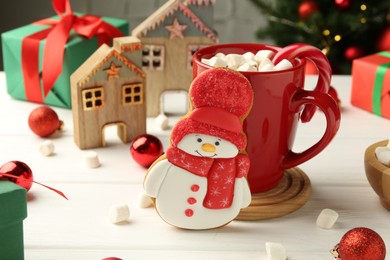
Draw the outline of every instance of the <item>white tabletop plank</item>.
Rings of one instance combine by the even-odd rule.
[[[27,163],[32,169],[36,180],[63,191],[69,197],[68,201],[35,183],[29,192],[28,217],[24,222],[25,255],[27,260],[100,259],[111,256],[129,259],[266,259],[265,242],[282,243],[287,251],[288,259],[334,259],[329,252],[347,230],[359,226],[365,226],[376,230],[390,246],[390,235],[388,222],[390,215],[380,204],[377,196],[368,184],[363,167],[364,151],[370,144],[390,138],[390,120],[384,119],[350,105],[351,78],[347,76],[333,76],[332,84],[338,91],[342,104],[342,118],[340,130],[330,145],[315,158],[299,166],[310,178],[312,185],[312,193],[307,204],[296,212],[280,218],[260,221],[234,221],[225,227],[204,231],[191,231],[174,228],[162,221],[153,208],[144,209],[137,207],[137,198],[142,189],[142,183],[146,170],[132,160],[129,150],[130,145],[121,143],[112,132],[108,133],[107,147],[95,149],[103,166],[96,169],[89,169],[84,166],[82,156],[84,151],[79,150],[73,141],[72,114],[68,109],[54,108],[65,124],[64,131],[51,138],[57,150],[53,156],[45,157],[38,152],[38,147],[45,140],[32,134],[27,124],[28,114],[39,105],[13,99],[7,95],[5,89],[4,74],[0,72],[0,117],[2,121],[0,129],[1,161],[19,160]],[[325,127],[323,114],[319,111],[310,123],[299,125],[294,150],[300,151],[314,144],[321,136]],[[130,207],[130,222],[119,225],[111,224],[108,219],[108,211],[111,205],[125,203]],[[322,208],[332,208],[340,214],[339,220],[333,229],[325,230],[316,227],[316,219]],[[153,118],[148,118],[148,132],[159,137],[167,149],[169,142],[169,131],[158,130],[154,125]],[[308,77],[307,86],[313,85],[316,77]],[[171,119],[172,125],[176,119]]]

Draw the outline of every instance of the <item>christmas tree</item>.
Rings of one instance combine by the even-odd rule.
[[[250,0],[267,18],[269,22],[267,27],[261,29],[256,32],[256,36],[260,39],[269,38],[273,39],[276,45],[283,46],[298,42],[308,43],[321,49],[328,58],[331,64],[334,73],[350,74],[352,59],[384,50],[390,50],[390,0],[306,0],[302,1],[294,0],[290,1],[282,0]]]

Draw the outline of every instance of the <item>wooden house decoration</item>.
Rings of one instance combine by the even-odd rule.
[[[111,125],[117,125],[117,133],[122,142],[126,143],[132,140],[139,135],[146,133],[145,74],[142,70],[142,46],[140,40],[135,37],[127,37],[115,38],[113,42],[113,48],[104,44],[97,49],[71,76],[71,85],[72,107],[74,126],[74,136],[75,142],[80,149],[86,149],[105,146],[104,132],[104,128]]]
[[[173,92],[184,91],[188,92],[192,79],[192,55],[197,49],[217,43],[218,39],[216,32],[212,29],[213,25],[213,11],[215,0],[169,0],[134,29],[131,34],[140,39],[143,45],[142,54],[143,58],[142,63],[142,67],[147,76],[147,115],[153,117],[163,112],[161,100],[164,92],[172,91]]]

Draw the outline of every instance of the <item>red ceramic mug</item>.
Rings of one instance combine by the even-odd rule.
[[[340,113],[339,108],[335,101],[326,93],[329,86],[331,74],[330,68],[324,70],[322,64],[329,65],[325,56],[321,58],[310,59],[316,64],[319,71],[319,77],[316,88],[312,91],[304,90],[305,68],[305,58],[298,57],[293,59],[293,68],[284,70],[267,72],[241,72],[250,82],[254,91],[254,102],[250,113],[244,122],[244,131],[247,136],[247,146],[246,150],[251,161],[251,167],[247,177],[252,193],[258,193],[270,190],[276,186],[282,178],[285,170],[298,165],[310,159],[322,151],[330,142],[338,130],[340,122]],[[313,106],[320,108],[325,115],[327,124],[325,132],[319,141],[303,152],[297,153],[292,151],[297,125],[301,116],[306,117],[306,121],[310,120],[310,111],[302,110],[312,110]],[[201,62],[202,57],[208,59],[220,52],[226,54],[232,53],[241,54],[248,52],[256,53],[260,50],[272,50],[277,53],[281,51],[281,48],[260,44],[221,44],[203,48],[197,51],[193,57],[193,77],[212,67]],[[304,56],[311,55],[303,52]]]

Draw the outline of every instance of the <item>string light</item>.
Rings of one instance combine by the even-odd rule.
[[[283,0],[270,1],[268,0],[251,0],[270,17],[268,20],[277,24],[281,31],[291,34],[292,41],[305,37],[307,43],[318,45],[324,54],[328,54],[332,63],[340,62],[340,71],[349,73],[350,65],[350,61],[345,61],[345,55],[338,55],[338,48],[342,49],[352,46],[360,41],[359,45],[362,50],[369,54],[375,50],[369,42],[375,42],[375,45],[381,43],[384,33],[376,32],[385,24],[390,24],[390,13],[388,9],[389,5],[375,4],[380,1],[373,1],[363,0],[359,1],[349,0],[336,0],[328,1],[330,5],[322,5],[316,4],[308,6],[307,2],[321,2],[313,0],[289,1],[290,5],[286,7],[296,11],[299,19],[296,19],[291,16],[284,17],[285,12],[268,3],[275,2],[283,2]],[[278,30],[274,31],[268,26],[262,35],[258,37],[265,37],[267,32],[274,37],[276,41],[282,40],[278,34]],[[307,8],[308,16],[313,15],[319,15],[310,19],[303,19],[302,12],[303,7]],[[343,22],[350,22],[350,27],[338,26],[341,17],[347,16]],[[297,29],[295,36],[288,28],[291,27]],[[330,11],[333,15],[326,16]]]
[[[367,10],[367,6],[364,4],[360,5],[361,12],[362,11],[366,11]],[[360,20],[361,24],[365,24],[367,21],[368,20],[364,17],[363,16]]]
[[[330,50],[330,47],[328,46],[324,48],[323,47],[322,52],[325,53],[323,54],[327,56]]]
[[[329,36],[330,35],[330,31],[328,29],[324,29],[326,30],[322,30],[324,31],[322,32],[324,36]]]
[[[335,34],[334,39],[336,42],[340,41],[342,37],[340,36],[342,35],[336,35]]]

